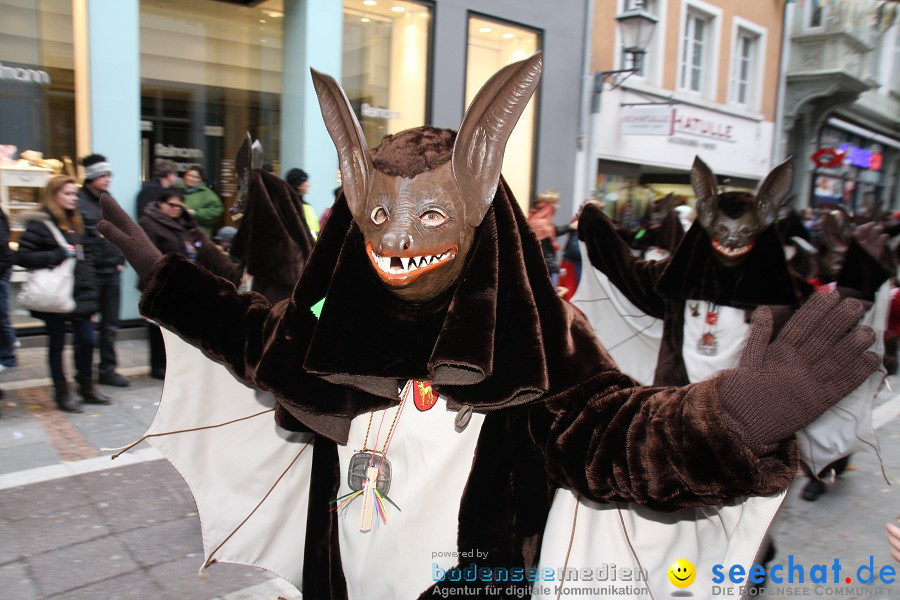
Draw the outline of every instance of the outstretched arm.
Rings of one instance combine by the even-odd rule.
[[[638,259],[617,232],[613,224],[598,206],[589,203],[584,208],[578,223],[578,236],[586,245],[591,265],[605,274],[610,280],[628,299],[645,313],[657,318],[663,318],[665,309],[664,302],[654,289],[655,283],[669,261],[647,261]]]
[[[619,372],[606,371],[547,401],[553,415],[545,448],[550,472],[557,481],[599,501],[630,501],[648,505],[659,510],[673,510],[689,506],[718,504],[739,495],[769,495],[785,489],[793,477],[796,463],[792,440],[793,433],[810,422],[861,383],[877,366],[878,358],[866,350],[872,343],[872,330],[855,325],[862,314],[862,305],[854,300],[840,301],[836,293],[813,296],[771,343],[772,315],[768,308],[757,309],[739,366],[702,382],[680,388],[640,388]]]

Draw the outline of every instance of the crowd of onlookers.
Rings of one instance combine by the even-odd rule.
[[[80,183],[66,174],[53,177],[42,191],[39,208],[22,216],[26,227],[17,243],[10,244],[10,226],[6,215],[0,210],[0,370],[17,366],[16,348],[20,346],[10,319],[10,278],[13,266],[17,264],[30,272],[38,270],[64,270],[63,265],[70,265],[69,283],[74,308],[31,310],[32,316],[43,321],[48,339],[48,365],[57,406],[65,412],[82,412],[82,403],[109,404],[112,399],[96,387],[94,383],[125,388],[130,382],[118,372],[115,343],[119,322],[122,272],[126,262],[120,250],[97,232],[97,223],[101,220],[100,198],[108,194],[113,172],[112,166],[103,155],[93,154],[83,158],[84,179]],[[179,164],[159,158],[154,164],[152,178],[144,184],[136,200],[136,219],[153,242],[163,253],[176,253],[194,261],[204,245],[226,253],[241,224],[223,226],[225,207],[221,199],[209,185],[202,167],[190,164],[179,176]],[[315,212],[302,198],[310,188],[309,176],[301,169],[291,169],[284,180],[300,203],[299,213],[305,216],[313,241],[320,227]],[[148,322],[151,376],[160,380],[165,377],[166,359],[161,333],[156,323]],[[70,389],[63,357],[67,330],[72,334],[77,396]],[[99,351],[99,362],[95,379],[93,360],[95,346]]]

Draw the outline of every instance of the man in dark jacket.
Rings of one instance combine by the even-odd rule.
[[[146,182],[137,196],[135,218],[140,219],[148,205],[157,203],[166,192],[167,189],[175,186],[178,180],[176,164],[172,161],[167,159],[158,159],[154,161],[153,172],[153,178]]]
[[[101,217],[99,201],[101,195],[107,194],[112,174],[111,166],[103,155],[92,154],[83,158],[81,162],[85,170],[85,181],[78,193],[78,208],[82,215],[85,229],[85,237],[84,244],[87,252],[89,245],[96,259],[96,270],[98,290],[99,314],[100,318],[98,323],[99,335],[98,344],[100,352],[99,375],[98,381],[102,384],[126,388],[130,382],[115,371],[117,364],[115,348],[115,341],[119,323],[120,293],[120,279],[125,261],[121,250],[100,235],[96,227]]]

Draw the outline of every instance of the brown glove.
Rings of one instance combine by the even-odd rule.
[[[856,228],[854,235],[859,246],[875,260],[880,260],[883,256],[888,243],[888,236],[884,231],[883,227],[873,222],[868,222]]]
[[[147,236],[143,229],[131,219],[129,215],[107,193],[100,197],[101,212],[103,220],[98,223],[97,228],[100,233],[123,251],[126,258],[138,274],[140,280],[144,281],[156,270],[163,256]]]
[[[863,305],[855,299],[840,300],[839,293],[816,294],[797,311],[774,342],[770,343],[773,324],[771,309],[762,306],[754,312],[746,344],[736,368],[722,373],[719,386],[720,396],[726,422],[753,450],[761,454],[770,452],[774,446],[814,420],[826,410],[860,385],[878,367],[879,359],[875,353],[867,351],[876,338],[871,328],[857,324],[863,313]]]

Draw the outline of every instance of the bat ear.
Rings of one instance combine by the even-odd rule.
[[[262,168],[263,158],[263,151],[261,143],[257,138],[252,144],[250,148],[250,152],[251,158],[250,163],[252,169],[258,169]]]
[[[696,199],[697,218],[706,230],[712,225],[718,206],[717,180],[710,168],[697,155],[695,157],[690,176]]]
[[[355,219],[359,222],[373,178],[374,169],[371,157],[362,129],[342,88],[332,77],[311,69],[313,81],[326,127],[338,152],[343,189],[349,208]]]
[[[792,158],[789,158],[782,163],[775,167],[767,176],[759,188],[756,195],[756,211],[760,222],[766,227],[770,226],[775,220],[780,206],[790,191],[793,178],[793,165]]]
[[[237,153],[235,160],[235,173],[238,191],[237,198],[234,205],[231,209],[232,215],[242,215],[246,207],[250,176],[253,167],[252,162],[252,149],[251,136],[248,131]]]
[[[249,178],[249,172],[251,168],[251,137],[248,131],[239,149],[235,158],[235,172],[239,189],[246,189],[246,183]]]
[[[464,198],[467,224],[472,227],[478,226],[491,205],[499,180],[505,147],[509,137],[538,84],[542,69],[542,54],[538,52],[528,59],[506,66],[489,79],[474,98],[465,115],[455,141],[452,157],[453,172]]]

